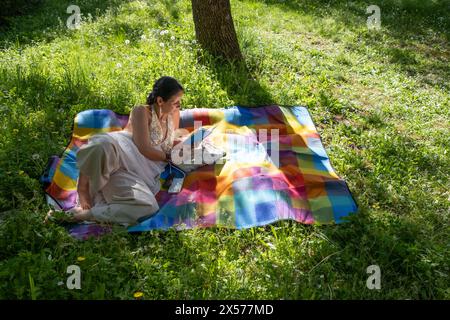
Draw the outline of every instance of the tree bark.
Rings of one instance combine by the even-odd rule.
[[[229,60],[234,60],[242,61],[243,59],[237,38],[231,13],[231,9],[230,0],[192,0],[192,6],[196,37],[200,45],[206,50],[216,56],[221,56]]]

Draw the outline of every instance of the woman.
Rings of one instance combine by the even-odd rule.
[[[159,208],[154,195],[161,189],[159,178],[170,158],[170,153],[173,146],[175,131],[179,128],[180,110],[180,102],[185,90],[173,77],[164,76],[156,81],[147,99],[147,104],[133,107],[127,126],[121,131],[95,135],[77,152],[77,165],[80,172],[77,188],[79,197],[77,206],[71,210],[75,221],[92,220],[103,222],[113,222],[125,225],[132,225],[137,223],[139,219],[155,214]]]

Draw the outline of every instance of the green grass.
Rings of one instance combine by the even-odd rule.
[[[223,65],[193,44],[194,28],[189,1],[78,1],[84,19],[81,29],[72,31],[65,28],[67,2],[48,0],[27,15],[12,18],[10,26],[0,32],[0,243],[0,298],[5,299],[133,299],[133,292],[142,291],[145,299],[165,298],[340,299],[450,299],[449,208],[449,104],[450,62],[448,1],[370,1],[381,6],[382,29],[373,33],[366,29],[365,1],[262,1],[232,0],[233,17],[248,69]],[[74,114],[89,108],[107,108],[126,113],[136,104],[143,102],[155,79],[163,75],[175,76],[186,87],[183,108],[265,104],[308,105],[336,172],[347,181],[361,209],[351,223],[335,226],[306,226],[286,221],[269,226],[245,230],[203,229],[185,231],[151,232],[131,236],[120,230],[96,240],[81,242],[72,239],[62,227],[42,224],[47,209],[38,180],[49,155],[60,154],[69,139]],[[69,290],[65,287],[67,266],[78,264],[82,271],[81,290]],[[381,290],[366,289],[366,268],[373,263],[381,267]],[[159,35],[159,30],[170,30],[168,35]]]

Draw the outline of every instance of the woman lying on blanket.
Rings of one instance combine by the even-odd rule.
[[[180,111],[180,101],[185,91],[175,78],[165,76],[156,81],[151,92],[148,97],[146,105],[136,106],[131,112],[128,123],[123,130],[95,135],[90,138],[87,144],[82,146],[77,153],[77,166],[80,172],[77,186],[78,196],[78,205],[70,211],[75,221],[91,220],[102,222],[113,222],[125,225],[134,225],[141,218],[155,214],[159,209],[155,196],[161,188],[159,177],[170,158],[171,150],[174,144],[175,132],[179,127]]]

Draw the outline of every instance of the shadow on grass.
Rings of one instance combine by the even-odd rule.
[[[339,253],[329,261],[330,267],[333,271],[341,275],[346,282],[354,284],[346,286],[354,289],[346,292],[346,296],[339,298],[402,299],[435,299],[444,297],[444,287],[440,281],[444,278],[434,276],[438,272],[445,272],[448,268],[442,255],[445,242],[445,228],[440,228],[412,220],[387,214],[382,210],[372,210],[369,215],[369,208],[363,208],[358,216],[354,216],[348,223],[336,226],[324,226],[320,231],[331,242],[335,244]],[[381,270],[381,281],[382,291],[370,290],[366,287],[366,282],[369,276],[366,269],[371,265],[378,265]]]
[[[365,44],[374,48],[383,56],[387,56],[390,63],[397,66],[408,76],[419,76],[420,81],[427,84],[449,88],[450,69],[448,65],[450,57],[450,21],[446,14],[450,9],[450,0],[425,1],[413,0],[374,0],[369,4],[379,6],[381,10],[381,20],[382,30],[378,32],[364,32],[358,36],[364,40]],[[369,5],[367,2],[360,1],[306,0],[263,0],[266,4],[276,6],[283,10],[300,12],[314,17],[320,20],[330,18],[349,29],[365,31],[367,18],[366,9]],[[364,53],[366,48],[360,42],[350,45],[352,50]],[[338,31],[322,29],[318,31],[325,36],[335,36]]]
[[[0,158],[1,167],[0,174],[0,211],[16,208],[22,200],[26,201],[33,198],[38,189],[30,180],[38,181],[45,166],[45,162],[50,155],[60,155],[64,146],[70,141],[72,124],[76,114],[86,109],[99,108],[111,109],[120,113],[127,113],[126,106],[130,103],[129,98],[132,93],[130,88],[125,85],[116,88],[111,95],[101,95],[90,82],[89,76],[78,69],[66,69],[62,75],[63,81],[54,81],[46,76],[41,70],[32,68],[26,72],[19,67],[0,74],[0,81],[4,89],[8,88],[5,95],[0,97],[1,112],[0,117],[8,120],[3,127],[2,131]],[[38,159],[33,159],[33,155],[38,155]],[[20,142],[20,149],[16,146]]]
[[[222,88],[226,91],[229,97],[234,101],[235,105],[244,106],[255,106],[276,104],[272,96],[267,89],[260,85],[260,84],[254,75],[249,69],[245,62],[229,62],[224,59],[210,56],[208,53],[203,56],[199,56],[198,60],[212,71],[216,78],[220,83]]]
[[[10,20],[15,18],[15,17],[23,15],[23,14],[32,10],[42,4],[42,0],[4,0],[2,4],[2,12],[0,12],[0,28],[8,25]]]
[[[66,20],[74,13],[67,13],[67,9],[70,3],[53,0],[38,2],[36,6],[25,11],[19,16],[13,17],[9,17],[7,23],[0,27],[0,47],[7,48],[14,44],[21,46],[41,41],[51,41],[60,36],[70,32],[66,25]],[[92,15],[94,19],[98,18],[109,10],[114,13],[121,4],[130,2],[126,0],[92,0],[80,0],[75,4],[80,7],[82,19]]]
[[[441,299],[445,297],[446,286],[441,283],[445,279],[439,275],[449,273],[445,257],[448,228],[447,206],[445,195],[436,196],[432,190],[424,191],[421,181],[441,181],[442,189],[446,183],[445,173],[450,169],[444,159],[433,156],[426,147],[410,137],[400,134],[391,134],[397,131],[379,118],[367,117],[366,125],[384,131],[362,148],[367,150],[363,156],[358,147],[345,158],[352,164],[348,171],[348,178],[352,183],[355,197],[361,211],[351,218],[350,222],[337,226],[325,226],[319,230],[333,243],[337,244],[336,252],[342,251],[328,261],[328,268],[339,273],[360,290],[360,298],[423,299]],[[380,266],[382,275],[382,292],[368,290],[365,283],[367,279],[366,268],[374,264]],[[354,295],[339,298],[359,298]],[[328,270],[323,267],[323,274]],[[437,189],[440,186],[433,183]]]
[[[424,199],[425,194],[421,182],[430,181],[435,188],[443,187],[449,181],[444,173],[450,171],[450,166],[443,153],[438,155],[431,151],[432,146],[421,142],[420,138],[408,135],[398,130],[395,125],[384,120],[382,115],[376,111],[362,118],[362,123],[356,126],[345,126],[339,131],[349,139],[348,150],[344,158],[347,163],[351,164],[351,169],[347,169],[347,174],[353,182],[355,190],[360,190],[369,205],[376,205],[383,209],[400,216],[405,216],[422,211],[421,217],[426,213],[445,213],[446,209],[443,194],[436,199],[436,195],[430,195],[429,199]],[[434,145],[439,146],[442,153],[449,146],[443,130],[439,135],[434,136]],[[363,131],[373,132],[368,140],[361,138]],[[438,216],[436,216],[436,221],[442,222]],[[440,198],[441,202],[432,201]],[[434,215],[430,214],[430,218],[434,219]]]
[[[372,0],[369,5],[366,1],[313,0],[262,0],[269,5],[277,5],[281,8],[295,11],[299,11],[309,15],[317,16],[317,18],[333,18],[349,26],[358,28],[366,25],[366,19],[370,14],[366,14],[366,8],[370,5],[375,5],[380,6],[382,27],[387,29],[391,37],[402,39],[424,35],[428,35],[430,29],[435,32],[444,34],[450,41],[450,20],[445,16],[450,8],[450,0],[425,1],[415,0]]]
[[[178,0],[162,0],[163,3],[166,8],[167,11],[174,20],[177,21],[180,19],[180,10],[178,6],[177,7]]]

